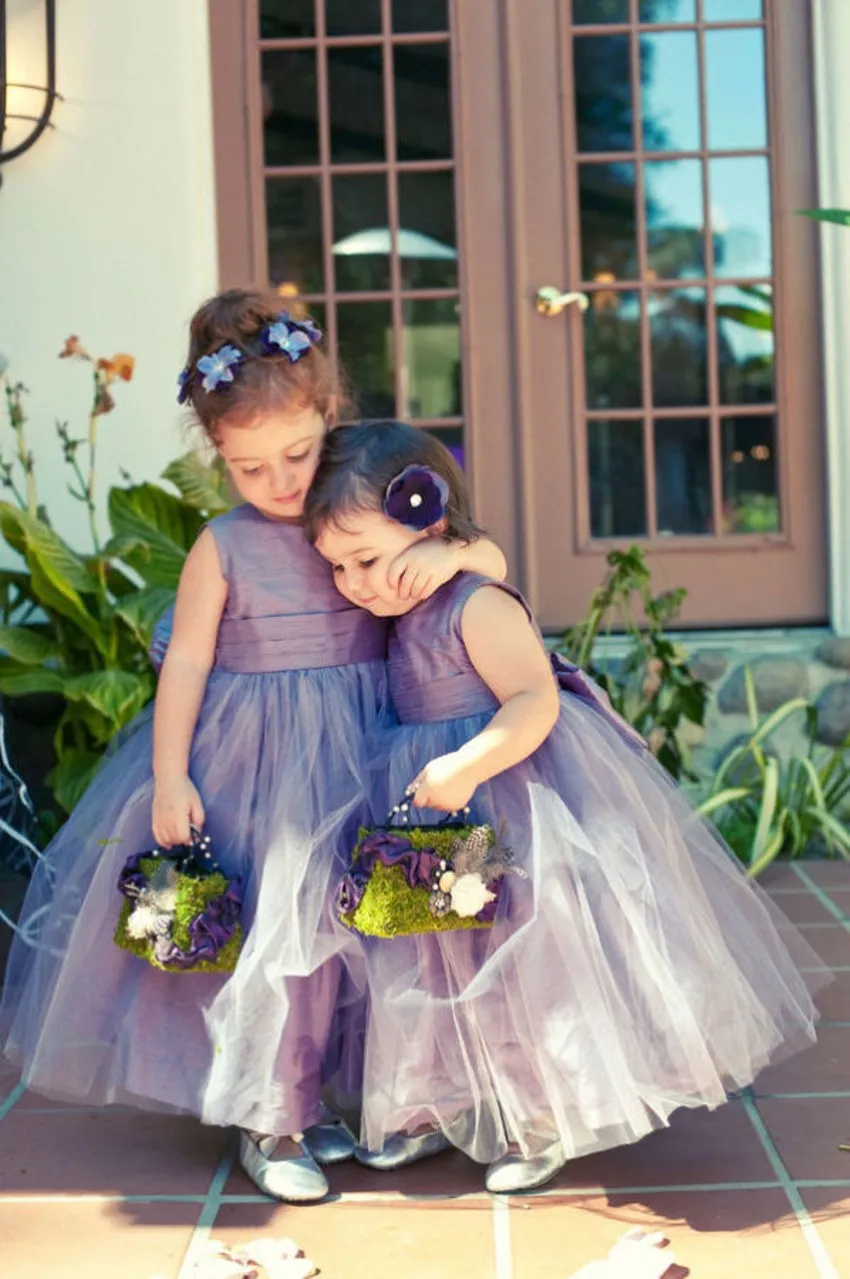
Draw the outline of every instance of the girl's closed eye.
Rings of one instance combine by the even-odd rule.
[[[358,560],[358,567],[365,569],[371,568],[377,561],[377,557],[370,557],[372,558]]]
[[[290,463],[299,463],[306,460],[311,455],[311,449],[296,455],[289,455],[286,460]]]
[[[259,475],[262,471],[263,467],[258,465],[250,468],[242,468],[242,474],[246,476],[251,476],[251,477]]]

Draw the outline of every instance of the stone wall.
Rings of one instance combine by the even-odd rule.
[[[695,764],[701,773],[710,773],[729,746],[749,734],[744,672],[748,665],[752,672],[760,714],[767,714],[791,698],[804,697],[818,709],[818,739],[825,747],[839,744],[850,730],[850,639],[835,638],[827,629],[803,630],[746,632],[738,631],[676,635],[688,654],[692,670],[710,686],[710,699],[704,730],[686,731],[686,739],[693,748]],[[784,755],[801,749],[805,741],[803,714],[788,720],[772,740],[774,748]],[[621,642],[614,638],[603,645],[604,660],[616,660],[622,650]]]

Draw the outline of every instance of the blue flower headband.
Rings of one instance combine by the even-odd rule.
[[[209,392],[226,388],[234,382],[235,372],[244,361],[254,357],[232,344],[225,344],[217,350],[198,359],[194,367],[187,365],[178,376],[178,403],[183,404],[189,397],[193,377],[200,374],[202,390]],[[295,363],[323,338],[322,330],[310,319],[296,320],[285,310],[259,333],[262,355],[287,355],[291,363]]]
[[[391,481],[386,491],[383,504],[384,514],[390,519],[408,528],[421,532],[437,524],[445,516],[450,494],[449,484],[442,476],[427,466],[410,465]]]

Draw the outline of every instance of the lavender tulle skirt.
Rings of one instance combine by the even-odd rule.
[[[127,857],[152,846],[152,716],[145,711],[107,762],[36,868],[10,958],[0,1018],[6,1051],[31,1087],[52,1097],[95,1104],[118,1103],[197,1114],[212,1124],[236,1124],[271,1133],[297,1132],[316,1120],[322,1087],[349,1094],[359,1089],[365,992],[360,943],[334,919],[332,893],[365,812],[362,758],[364,735],[388,710],[383,662],[317,670],[251,675],[212,672],[193,745],[190,771],[206,806],[207,828],[224,872],[243,879],[246,942],[233,975],[164,973],[114,945],[113,934],[122,900],[116,887]]]
[[[552,736],[533,757],[480,788],[472,802],[474,819],[506,823],[506,837],[528,878],[507,877],[493,930],[366,941],[370,991],[362,1140],[377,1150],[389,1134],[437,1124],[474,1159],[489,1162],[516,1145],[528,1156],[560,1140],[566,1159],[636,1140],[662,1125],[678,1107],[718,1106],[732,1090],[748,1085],[765,1065],[812,1042],[817,1014],[810,995],[822,963],[758,888],[747,881],[732,856],[647,752],[630,745],[598,712],[567,694]],[[376,807],[399,795],[428,760],[459,747],[483,727],[490,714],[391,730],[382,757],[388,790],[375,797]],[[438,813],[412,813],[412,820],[437,820]]]

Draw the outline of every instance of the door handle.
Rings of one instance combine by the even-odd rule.
[[[556,317],[569,306],[575,304],[582,312],[586,311],[589,305],[589,300],[586,294],[579,291],[561,292],[553,286],[543,286],[537,290],[535,297],[535,308],[539,315],[549,318]]]

